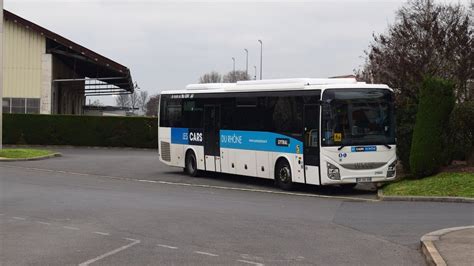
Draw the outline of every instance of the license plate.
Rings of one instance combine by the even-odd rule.
[[[362,177],[360,178],[356,178],[356,182],[372,182],[372,177]]]

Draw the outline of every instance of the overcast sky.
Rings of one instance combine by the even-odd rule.
[[[406,1],[364,1],[360,0],[299,2],[295,1],[262,2],[246,1],[143,1],[92,0],[84,1],[4,0],[5,8],[19,15],[122,64],[131,69],[132,76],[141,88],[155,94],[162,90],[179,89],[190,83],[196,83],[201,75],[212,70],[224,73],[232,70],[232,57],[236,57],[236,69],[245,70],[245,48],[249,49],[249,74],[254,75],[254,64],[259,68],[259,39],[263,40],[263,78],[322,77],[350,74],[363,63],[363,51],[368,47],[373,33],[384,32],[394,20],[395,12]],[[103,97],[101,101],[111,104],[111,100]],[[466,5],[470,0],[460,0]]]

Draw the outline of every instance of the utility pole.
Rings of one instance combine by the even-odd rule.
[[[235,75],[235,59],[236,58],[232,57],[233,63],[233,72]]]
[[[1,101],[0,110],[0,150],[4,149],[2,145],[3,141],[2,135],[3,133],[3,0],[0,0],[1,13],[0,14],[0,103]]]
[[[263,59],[263,44],[262,40],[258,40],[258,43],[259,41],[261,47],[260,56],[260,80],[262,80],[262,76],[263,68],[262,69],[263,61],[262,63]]]
[[[244,49],[244,50],[246,53],[246,77],[247,75],[246,79],[248,76],[248,49]]]
[[[235,59],[236,58],[232,57],[233,63],[233,69],[231,77],[232,77],[232,81],[230,82],[236,82],[236,78],[235,67]]]

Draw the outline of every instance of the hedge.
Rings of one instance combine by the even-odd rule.
[[[447,145],[450,149],[451,160],[466,160],[472,164],[474,163],[474,101],[467,101],[469,102],[460,103],[455,106],[450,116],[449,123],[449,130],[446,141]]]
[[[424,177],[434,174],[446,160],[446,152],[444,142],[444,137],[447,131],[447,123],[455,102],[453,91],[453,83],[442,79],[432,77],[428,77],[424,80],[420,94],[420,99],[418,107],[418,111],[414,128],[410,156],[410,169],[413,175],[417,177]]]
[[[157,122],[156,118],[141,117],[112,117],[90,116],[52,115],[12,114],[3,114],[3,140],[5,144],[50,145],[96,146],[117,147],[157,148]]]

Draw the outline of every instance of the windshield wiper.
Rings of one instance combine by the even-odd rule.
[[[344,144],[343,144],[338,148],[338,152],[339,151],[348,145],[349,145],[353,142],[352,141],[348,141],[348,143]]]
[[[348,145],[344,144],[339,147],[338,148],[339,151]]]
[[[389,149],[393,148],[387,144],[381,144],[384,146],[388,148]]]

